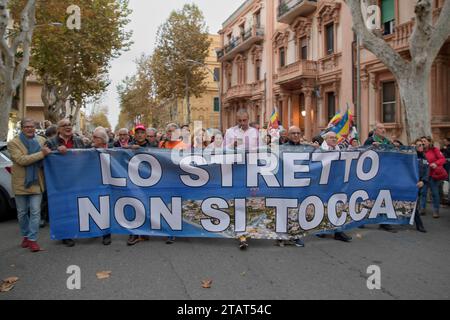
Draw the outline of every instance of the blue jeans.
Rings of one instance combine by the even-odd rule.
[[[37,194],[33,195],[16,195],[15,199],[21,233],[23,237],[27,237],[31,241],[37,241],[41,211],[42,194]]]
[[[439,187],[440,181],[436,181],[430,177],[428,182],[424,184],[424,186],[421,191],[421,208],[424,209],[426,208],[428,189],[431,189],[432,196],[433,208],[434,212],[439,212],[440,204]]]

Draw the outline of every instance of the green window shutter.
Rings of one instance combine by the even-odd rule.
[[[219,112],[220,110],[220,101],[218,97],[215,97],[214,100],[214,112]]]
[[[387,22],[391,21],[395,19],[395,9],[394,0],[382,0],[381,8],[382,10],[382,22],[383,24]]]

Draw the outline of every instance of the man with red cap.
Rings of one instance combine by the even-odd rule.
[[[152,145],[147,139],[146,131],[146,127],[141,124],[136,126],[134,138],[130,145],[132,149],[146,148],[150,148],[153,146]]]
[[[144,125],[141,124],[136,126],[134,132],[135,130],[134,138],[132,142],[130,144],[130,148],[136,150],[142,148],[152,148],[152,145],[147,139],[146,129]],[[149,236],[130,235],[127,244],[130,246],[134,245],[140,241],[149,240]]]

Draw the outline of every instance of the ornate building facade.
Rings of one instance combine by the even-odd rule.
[[[360,134],[364,140],[377,122],[385,123],[390,135],[406,141],[404,114],[394,77],[384,65],[370,52],[361,47],[361,78],[356,79],[356,38],[352,28],[352,18],[349,9],[342,0],[247,0],[224,24],[220,32],[222,45],[217,57],[223,67],[222,89],[224,106],[222,115],[224,128],[234,125],[236,109],[248,108],[252,121],[257,121],[262,125],[267,124],[274,107],[278,107],[284,128],[293,125],[301,127],[308,139],[319,133],[337,112],[346,110],[347,106],[355,113],[357,82],[361,80],[361,92],[362,102]],[[450,133],[450,40],[442,49],[433,68],[430,80],[430,100],[433,134],[440,139]],[[386,41],[405,57],[409,55],[408,41],[412,32],[414,12],[414,3],[409,0],[380,0],[382,31]],[[439,16],[444,0],[434,0],[434,18]]]

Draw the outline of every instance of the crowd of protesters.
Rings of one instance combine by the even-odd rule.
[[[299,127],[293,126],[287,129],[279,128],[275,130],[266,128],[260,129],[259,124],[249,122],[249,115],[246,110],[239,110],[236,116],[237,126],[228,129],[224,135],[217,129],[199,129],[192,133],[188,125],[180,126],[174,123],[168,124],[164,131],[138,124],[135,128],[123,128],[114,133],[108,128],[98,127],[93,132],[82,135],[74,132],[71,120],[63,119],[55,125],[47,122],[45,133],[36,134],[36,123],[30,119],[24,119],[21,123],[21,133],[8,143],[8,148],[13,162],[12,177],[12,185],[15,196],[23,248],[29,248],[33,253],[41,250],[37,242],[39,226],[45,225],[41,216],[41,208],[46,198],[42,163],[44,158],[54,151],[64,155],[70,149],[100,148],[123,148],[135,150],[142,148],[179,149],[202,149],[209,152],[217,152],[225,149],[242,150],[255,150],[264,145],[278,145],[312,147],[325,151],[352,149],[363,147],[377,147],[382,145],[403,146],[400,141],[388,138],[383,124],[377,124],[363,145],[356,139],[352,139],[345,147],[338,145],[337,133],[329,132],[315,137],[310,141],[305,140]],[[423,137],[416,140],[412,146],[416,148],[419,160],[418,203],[415,217],[416,229],[421,232],[426,232],[420,217],[424,214],[427,203],[428,189],[432,192],[433,218],[439,218],[439,210],[441,202],[443,181],[447,180],[450,167],[446,159],[450,159],[450,140],[445,139],[442,150],[434,146],[433,141],[430,137]],[[127,244],[131,246],[149,239],[149,236],[130,235]],[[288,244],[303,247],[305,242],[300,238],[292,238],[291,241],[277,241],[280,246]],[[334,239],[350,243],[353,238],[342,232],[334,232]],[[246,249],[248,245],[247,237],[243,233],[239,238],[239,249]],[[111,235],[105,235],[102,240],[104,245],[111,245]],[[397,232],[391,225],[380,225],[381,229],[392,232]],[[62,242],[69,247],[76,245],[73,239],[66,239]],[[166,244],[172,244],[176,238],[170,237],[166,240]]]

